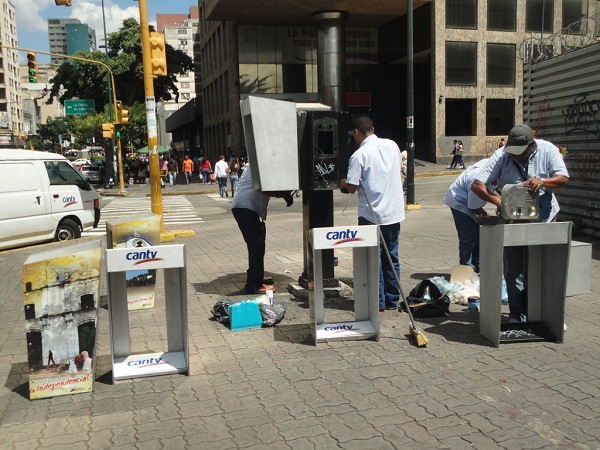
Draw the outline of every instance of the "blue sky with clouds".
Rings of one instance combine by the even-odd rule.
[[[102,0],[72,0],[72,7],[56,6],[54,0],[12,0],[16,13],[18,40],[19,48],[49,52],[47,18],[76,18],[85,23],[96,31],[97,46],[101,44],[104,34],[102,7]],[[138,1],[130,0],[104,0],[104,13],[106,20],[106,32],[110,33],[118,30],[125,18],[134,18],[139,22],[140,18]],[[191,6],[197,6],[197,1],[191,0],[146,0],[149,24],[156,26],[156,13],[167,13],[188,14]],[[39,54],[37,58],[39,64],[49,63],[49,56]],[[26,57],[24,51],[21,56],[21,63],[26,63]]]

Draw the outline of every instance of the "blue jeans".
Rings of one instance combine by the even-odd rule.
[[[192,172],[186,172],[188,171],[184,172],[186,183],[186,184],[190,184],[192,181]]]
[[[227,177],[218,177],[217,179],[219,190],[221,197],[227,195]]]
[[[262,221],[257,213],[249,209],[243,208],[233,208],[232,212],[245,241],[247,245],[248,253],[248,263],[247,278],[245,288],[246,293],[254,295],[263,284],[264,274],[264,260],[266,245],[266,226],[264,221]]]
[[[204,181],[205,184],[209,184],[210,180],[210,175],[211,171],[209,169],[206,169],[202,170],[202,173]]]
[[[236,191],[237,191],[238,177],[237,175],[230,175],[229,178],[231,186],[232,197],[234,196]]]
[[[503,262],[503,272],[507,288],[509,311],[509,318],[519,319],[522,314],[527,315],[527,304],[526,279],[527,275],[526,264],[528,254],[526,246],[513,246],[509,247],[504,247]]]
[[[479,226],[472,217],[453,208],[450,208],[453,216],[459,240],[459,263],[462,265],[469,265],[477,271],[479,270],[480,257],[479,244]]]
[[[399,293],[399,289],[394,270],[400,279],[400,268],[398,254],[398,241],[400,230],[400,223],[386,225],[380,225],[381,233],[388,249],[393,263],[393,267],[390,266],[388,258],[381,244],[380,245],[380,260],[379,283],[379,307],[380,311],[385,310],[386,307],[391,308],[396,308],[400,299]],[[372,225],[374,224],[362,217],[358,217],[358,225]]]

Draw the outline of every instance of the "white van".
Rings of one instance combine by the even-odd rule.
[[[0,250],[47,241],[64,241],[81,237],[82,230],[89,227],[97,227],[100,217],[99,196],[88,181],[84,180],[78,171],[61,155],[39,151],[8,149],[0,149]]]

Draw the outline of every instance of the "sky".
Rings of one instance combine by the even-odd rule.
[[[104,34],[102,7],[102,0],[72,0],[72,7],[56,6],[54,0],[11,0],[16,12],[18,48],[49,52],[47,18],[76,18],[96,30],[97,45],[101,45]],[[138,1],[130,0],[104,0],[104,12],[106,20],[106,30],[108,34],[118,30],[121,26],[123,20],[127,18],[134,18],[139,22],[140,18]],[[149,24],[156,26],[156,13],[188,14],[190,6],[197,6],[197,0],[146,0]],[[49,63],[50,56],[38,54],[36,59],[39,64]],[[21,63],[26,65],[26,54],[22,51],[21,58]]]

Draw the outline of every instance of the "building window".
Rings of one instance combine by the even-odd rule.
[[[486,102],[486,135],[491,136],[496,135],[505,136],[514,124],[515,112],[515,103],[514,99],[488,99]]]
[[[446,85],[477,85],[477,43],[469,42],[446,42]]]
[[[487,86],[508,86],[513,87],[515,84],[516,71],[515,73],[516,57],[516,47],[512,44],[495,44],[487,43]]]
[[[488,0],[488,13],[487,22],[488,30],[503,31],[516,31],[516,0]]]
[[[446,113],[445,128],[445,136],[472,136],[476,134],[476,113],[477,107],[475,103],[476,99],[447,99],[445,109]]]
[[[452,28],[477,29],[477,0],[446,0],[446,28]]]
[[[588,13],[587,9],[588,7],[587,0],[563,0],[562,5],[562,27],[566,29],[568,34],[582,34],[583,32],[581,25],[581,19],[586,18]],[[597,9],[596,14],[600,13]]]
[[[554,4],[553,0],[527,0],[526,7],[526,32],[536,32],[551,33],[553,29],[553,10]]]

